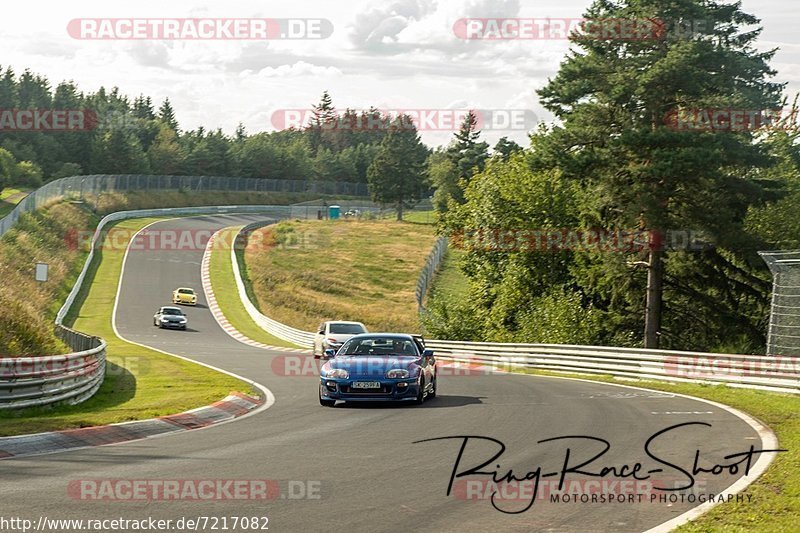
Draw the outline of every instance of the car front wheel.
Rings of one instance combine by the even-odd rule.
[[[421,375],[418,379],[418,392],[415,398],[413,403],[416,405],[420,405],[424,402],[425,396],[425,382]]]
[[[334,407],[336,400],[328,399],[323,398],[321,394],[320,393],[319,399],[320,405],[321,405],[325,407]]]

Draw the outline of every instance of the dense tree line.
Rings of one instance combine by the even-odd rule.
[[[110,91],[102,87],[94,93],[84,93],[71,81],[60,82],[54,89],[47,78],[26,71],[18,75],[10,68],[0,69],[0,110],[38,109],[89,110],[94,121],[84,130],[75,132],[21,131],[0,127],[0,188],[11,184],[35,187],[55,178],[80,174],[146,173],[170,175],[217,175],[297,180],[368,182],[367,172],[375,157],[393,119],[373,109],[359,113],[349,109],[339,114],[327,92],[313,109],[313,119],[305,127],[248,135],[241,124],[233,136],[202,127],[192,130],[183,130],[168,97],[158,107],[150,96],[141,95],[131,100],[115,87]]]
[[[675,3],[646,0],[614,3],[595,1],[585,19],[708,20],[691,39],[668,34],[662,39],[645,41],[572,39],[573,50],[566,56],[556,76],[538,91],[542,103],[558,117],[558,123],[535,132],[526,151],[497,146],[491,158],[473,127],[466,123],[449,148],[432,155],[429,173],[438,186],[436,200],[442,228],[467,250],[462,266],[470,281],[469,297],[458,301],[445,298],[432,302],[428,328],[435,337],[525,342],[593,343],[752,353],[764,350],[771,276],[756,251],[797,245],[800,204],[800,151],[793,123],[771,128],[676,128],[670,117],[702,108],[768,110],[784,106],[783,85],[769,81],[775,73],[768,64],[774,52],[758,53],[752,45],[760,32],[757,19],[741,11],[738,4],[720,5],[693,0]],[[580,240],[589,234],[610,236],[624,232],[640,240],[599,243]],[[537,240],[530,237],[545,232],[576,237],[569,242]]]

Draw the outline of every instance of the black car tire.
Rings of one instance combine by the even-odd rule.
[[[319,398],[320,405],[324,406],[325,407],[334,407],[336,400],[326,399],[324,399],[321,395]]]
[[[416,405],[422,405],[425,399],[425,383],[424,378],[420,377],[418,384],[418,392],[415,398],[413,403]]]

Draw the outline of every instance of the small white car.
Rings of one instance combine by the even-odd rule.
[[[162,328],[186,330],[188,319],[181,308],[165,306],[158,309],[153,318],[153,325]]]
[[[313,353],[315,357],[320,357],[324,355],[326,349],[338,350],[342,345],[345,342],[355,335],[369,332],[363,323],[350,321],[325,321],[317,329],[314,341]]]

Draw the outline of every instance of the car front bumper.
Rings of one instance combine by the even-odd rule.
[[[168,329],[186,329],[186,323],[172,322],[160,322],[160,327]]]
[[[390,379],[382,378],[378,379],[366,377],[347,378],[349,379],[329,378],[320,378],[320,394],[323,399],[350,401],[411,401],[416,399],[419,389],[416,379]],[[380,388],[361,389],[352,387],[353,382],[358,381],[380,382]],[[398,385],[403,382],[406,386]]]

